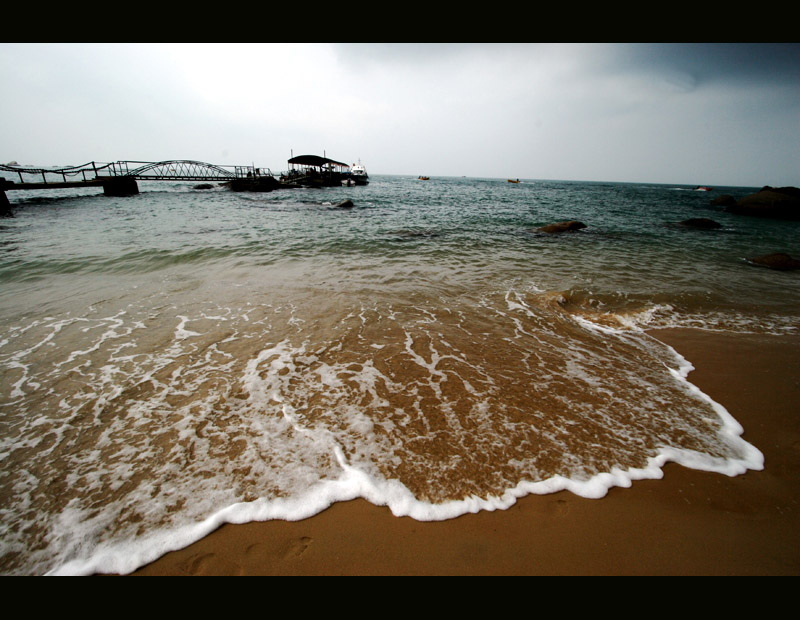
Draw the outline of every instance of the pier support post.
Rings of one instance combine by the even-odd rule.
[[[135,178],[122,176],[120,177],[104,177],[103,184],[104,194],[108,196],[126,196],[139,194],[138,185]]]
[[[12,215],[11,206],[8,200],[7,196],[5,192],[6,186],[6,181],[4,177],[0,177],[0,217],[11,217]]]
[[[12,216],[11,206],[6,195],[5,191],[0,190],[0,217],[8,217]]]

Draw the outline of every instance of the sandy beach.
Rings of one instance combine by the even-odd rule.
[[[668,463],[662,480],[637,481],[629,488],[613,488],[604,499],[585,499],[566,492],[523,498],[507,511],[477,513],[442,522],[424,522],[394,517],[388,509],[359,500],[337,504],[317,516],[298,522],[275,521],[224,526],[187,548],[168,554],[133,574],[145,575],[800,575],[800,528],[798,524],[800,489],[800,378],[800,337],[742,335],[671,329],[650,332],[685,356],[696,367],[688,379],[721,404],[744,426],[744,438],[764,452],[765,469],[734,477],[692,470]]]

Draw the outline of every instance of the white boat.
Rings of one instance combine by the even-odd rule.
[[[366,170],[364,166],[360,162],[357,164],[353,164],[350,169],[350,179],[357,185],[365,185],[369,183],[369,178]]]

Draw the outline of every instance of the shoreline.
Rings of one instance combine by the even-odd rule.
[[[800,530],[797,526],[800,497],[800,417],[795,410],[800,398],[800,337],[725,333],[679,328],[647,331],[653,336],[672,347],[695,367],[687,379],[728,410],[744,429],[742,437],[764,453],[764,469],[732,477],[667,463],[662,480],[636,480],[630,488],[613,487],[603,499],[585,499],[567,491],[523,497],[507,510],[464,515],[448,521],[424,522],[393,516],[387,507],[374,506],[361,499],[338,503],[310,518],[297,522],[272,521],[223,526],[192,545],[167,554],[131,574],[140,576],[160,575],[800,575]]]

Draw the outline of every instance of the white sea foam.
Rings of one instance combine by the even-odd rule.
[[[347,459],[337,432],[309,424],[290,397],[290,383],[297,379],[300,365],[308,365],[319,382],[332,392],[345,390],[344,376],[356,381],[362,394],[370,394],[374,403],[382,403],[377,387],[382,381],[392,381],[370,363],[348,370],[323,362],[306,345],[294,346],[287,338],[265,347],[245,365],[241,381],[249,407],[262,407],[274,404],[293,431],[307,440],[304,451],[314,444],[314,450],[329,454],[334,467],[330,474],[294,491],[285,497],[262,497],[246,502],[233,502],[195,522],[155,529],[142,536],[125,536],[98,542],[94,548],[86,551],[86,541],[92,541],[107,525],[108,515],[91,515],[75,503],[61,512],[52,529],[61,533],[61,545],[72,550],[47,574],[58,575],[105,573],[128,573],[170,551],[182,548],[207,535],[222,524],[278,519],[294,521],[312,517],[337,502],[361,498],[377,506],[385,506],[396,516],[407,516],[420,521],[438,521],[480,511],[506,510],[521,497],[532,494],[547,494],[566,490],[582,497],[600,499],[613,487],[630,487],[636,480],[661,479],[666,462],[676,462],[688,467],[734,476],[747,470],[763,468],[763,454],[741,438],[742,428],[722,406],[711,399],[689,381],[693,365],[681,355],[630,326],[608,327],[577,316],[575,321],[586,329],[612,338],[635,339],[645,348],[650,343],[660,351],[669,351],[663,373],[681,384],[689,394],[706,403],[722,421],[721,431],[741,455],[736,458],[720,458],[680,448],[664,448],[648,459],[645,467],[613,468],[587,477],[556,475],[540,480],[520,480],[501,493],[437,502],[422,501],[398,480],[385,478]],[[404,349],[410,360],[424,370],[431,379],[430,385],[448,378],[439,366],[443,359],[460,360],[457,356],[442,355],[432,346],[421,356],[411,334],[406,332]],[[572,374],[579,380],[587,355],[576,348]],[[349,423],[362,434],[369,434],[373,422],[356,416]],[[509,312],[532,313],[528,303],[509,303]],[[249,422],[257,432],[272,434],[261,422]],[[114,476],[120,482],[127,478],[120,468]],[[390,459],[389,452],[384,450],[381,458]],[[472,385],[468,393],[478,393]]]
[[[185,316],[178,316],[180,321],[175,331],[175,339],[183,339],[198,335],[200,333],[189,330],[187,330],[185,326],[189,319]]]
[[[436,504],[420,501],[399,481],[377,479],[347,464],[339,448],[334,451],[342,471],[338,479],[319,482],[298,496],[284,499],[260,499],[250,502],[233,504],[218,511],[199,523],[172,530],[158,531],[143,537],[100,544],[86,557],[65,562],[49,571],[47,575],[58,576],[109,573],[127,574],[171,551],[181,549],[203,538],[222,525],[273,520],[299,521],[320,513],[335,503],[361,498],[377,506],[385,506],[397,517],[406,516],[421,521],[442,521],[481,511],[507,510],[519,499],[528,495],[543,495],[564,491],[589,499],[602,499],[612,487],[630,488],[635,481],[662,479],[664,464],[674,462],[690,468],[734,476],[751,469],[763,469],[763,456],[756,448],[740,439],[741,428],[722,406],[708,399],[720,415],[726,419],[726,431],[741,444],[746,456],[741,459],[714,459],[698,453],[675,449],[666,449],[649,460],[646,468],[613,469],[583,481],[557,475],[539,482],[521,481],[501,495],[484,498],[473,497]],[[91,538],[92,520],[79,511],[63,511],[57,529],[70,532],[77,542]],[[685,366],[673,373],[682,379],[687,371]]]

